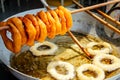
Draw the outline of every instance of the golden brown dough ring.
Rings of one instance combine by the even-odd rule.
[[[7,30],[4,30],[1,32],[1,35],[4,42],[4,43],[7,49],[9,49],[11,51],[15,53],[18,53],[21,50],[21,42],[22,40],[21,40],[21,35],[20,32],[17,30],[17,28],[15,27],[15,25],[8,21],[7,23],[5,23],[3,22],[2,24],[4,27],[6,25],[9,26],[10,28],[9,28],[9,32],[11,32],[11,35],[12,35],[11,39],[7,37]],[[12,40],[11,40],[12,39]]]
[[[41,11],[37,13],[37,16],[46,24],[47,28],[47,33],[51,32],[50,31],[50,29],[48,28],[50,28],[48,20],[46,13],[42,10]]]
[[[41,19],[37,16],[36,17],[39,27],[40,31],[40,36],[39,34],[38,41],[41,42],[42,42],[46,39],[47,35],[47,30],[46,26]]]
[[[13,45],[12,41],[9,39],[8,39],[6,34],[7,32],[7,30],[2,30],[1,32],[1,36],[5,45],[7,49],[13,52],[14,52],[14,49],[12,45]]]
[[[63,7],[64,6],[59,6],[58,9],[62,10],[64,13],[64,15],[66,19],[67,30],[71,30],[70,29],[72,26],[73,25],[72,20],[72,16],[69,10]]]
[[[62,10],[55,9],[55,11],[59,17],[59,19],[61,23],[61,33],[59,34],[64,35],[67,31],[66,24],[66,20],[64,16],[64,12],[63,14]]]
[[[54,38],[56,34],[56,28],[55,21],[49,12],[46,12],[46,13],[49,23],[50,29],[49,27],[50,31],[48,34],[49,39],[50,38]]]
[[[21,48],[21,45],[22,39],[21,35],[19,31],[15,26],[15,25],[9,22],[8,23],[8,24],[11,28],[11,30],[13,42],[14,53],[16,53],[20,52]]]
[[[13,43],[12,42],[9,38],[8,40],[6,33],[7,33],[7,29],[3,30],[0,32],[0,33],[4,43],[7,49],[13,52],[14,50],[12,46]],[[6,26],[7,25],[6,22],[0,22],[0,26]]]
[[[53,18],[54,18],[56,27],[56,35],[60,34],[61,32],[61,24],[59,18],[57,14],[54,10],[51,10],[49,11]]]
[[[37,20],[34,15],[30,14],[26,14],[28,15],[25,15],[25,17],[31,20],[36,30],[36,36],[35,40],[37,40],[39,36],[40,32],[39,30],[39,26]]]
[[[28,18],[24,17],[23,18],[23,23],[25,24],[25,28],[26,32],[28,38],[26,39],[28,39],[26,44],[29,46],[32,46],[34,43],[35,38],[36,34],[36,31],[32,23]]]
[[[26,43],[27,39],[26,32],[25,34],[24,26],[22,22],[19,18],[15,17],[11,18],[8,20],[11,21],[16,27],[19,31],[21,35],[22,39],[22,45],[24,45]]]

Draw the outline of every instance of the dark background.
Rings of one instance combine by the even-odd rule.
[[[0,6],[0,21],[1,21],[6,18],[20,12],[23,12],[23,11],[30,10],[30,9],[36,9],[36,8],[40,8],[44,6],[41,4],[40,0],[20,0],[20,6],[18,6],[18,4],[17,4],[17,0],[6,0],[4,1],[4,5],[5,5],[5,12],[4,13],[2,12],[1,6]],[[0,4],[0,5],[2,5]]]

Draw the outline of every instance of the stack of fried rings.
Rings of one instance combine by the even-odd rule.
[[[1,35],[5,45],[7,49],[13,52],[13,53],[17,53],[20,52],[22,46],[25,45],[31,46],[35,43],[33,42],[36,41],[43,42],[46,38],[47,37],[52,39],[53,38],[57,35],[64,35],[69,29],[70,31],[70,29],[72,25],[72,17],[70,11],[63,7],[64,6],[59,6],[57,9],[53,10],[45,11],[47,12],[41,11],[36,14],[37,15],[27,14],[23,17],[15,17],[11,18],[5,22],[0,22],[0,26],[9,26],[9,29],[1,31]],[[7,36],[7,31],[11,33],[11,38]]]

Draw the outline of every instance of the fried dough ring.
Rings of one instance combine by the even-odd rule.
[[[55,55],[56,50],[57,52],[58,46],[51,42],[45,41],[41,43],[37,43],[31,47],[30,47],[29,51],[30,50],[34,56],[38,56],[47,55]],[[39,50],[38,48],[41,47],[42,48],[43,46],[44,49]],[[49,47],[47,48],[45,49],[45,47]]]
[[[64,16],[64,12],[63,14],[62,10],[55,9],[55,11],[59,17],[59,19],[61,23],[61,33],[59,34],[64,35],[67,31],[66,24],[66,20]]]
[[[67,62],[59,61],[53,61],[49,63],[47,67],[47,72],[53,77],[57,80],[71,80],[75,77],[75,73],[73,72],[75,72],[74,67],[73,65]],[[66,74],[59,73],[56,69],[57,66],[62,67],[64,67],[66,70]]]
[[[0,32],[1,34],[1,36],[5,45],[7,49],[13,52],[14,50],[12,46],[11,45],[13,44],[11,40],[7,38],[7,34],[6,36],[7,30],[5,30],[7,29],[3,30]],[[0,26],[6,26],[6,22],[0,22]]]
[[[51,10],[49,11],[53,18],[54,18],[56,27],[56,35],[60,34],[61,32],[61,24],[59,18],[57,14],[54,10]]]
[[[71,15],[69,11],[65,10],[64,7],[62,7],[58,8],[55,12],[54,10],[45,12],[43,11],[38,12],[37,15],[39,17],[38,19],[40,23],[39,24],[35,16],[31,14],[28,14],[23,17],[14,17],[7,21],[7,26],[9,26],[11,27],[7,30],[0,31],[3,32],[1,33],[7,36],[3,36],[4,39],[6,44],[4,44],[8,47],[7,48],[13,52],[15,52],[15,53],[19,51],[19,47],[21,47],[21,45],[27,44],[25,45],[32,46],[34,44],[34,40],[37,40],[41,42],[45,40],[46,36],[48,35],[49,38],[54,38],[55,36],[55,35],[59,34],[63,35],[67,32],[67,28],[69,28],[71,24],[71,19],[70,15]],[[6,35],[7,32],[8,31],[12,34],[11,39],[7,37],[9,36]],[[14,49],[13,47],[17,46],[15,45],[15,42],[18,46],[18,43],[15,41],[19,41],[21,40],[21,42],[19,42],[19,45],[18,47]],[[38,25],[42,23],[40,22],[44,22],[42,24],[44,25],[40,26]],[[66,18],[67,14],[70,16]],[[70,18],[70,22],[69,23],[68,18]],[[17,39],[15,40],[14,41],[15,37],[17,37]],[[39,29],[39,28],[41,28],[41,33]],[[18,34],[18,37],[15,34],[16,33]],[[43,38],[43,33],[45,33],[45,34]],[[14,45],[12,46],[10,48],[10,45]],[[4,25],[2,24],[0,23],[0,25]],[[18,40],[18,38],[19,37],[20,40]],[[57,14],[55,13],[56,11],[57,13]],[[47,29],[46,31],[44,30]],[[47,35],[46,33],[47,30]],[[65,13],[67,12],[69,13]],[[40,17],[40,21],[39,19]],[[66,22],[67,20],[67,24]],[[46,29],[45,27],[46,25]],[[17,28],[14,28],[15,27]],[[16,30],[18,31],[15,31]],[[20,37],[21,35],[21,38]]]
[[[8,20],[11,21],[16,27],[19,31],[21,35],[22,39],[22,45],[24,45],[26,43],[27,39],[26,32],[25,34],[24,26],[22,22],[19,18],[15,17],[11,18]]]
[[[49,27],[50,31],[48,34],[48,37],[53,39],[54,38],[56,34],[56,30],[55,21],[49,12],[46,12],[46,13],[48,20],[50,28]]]
[[[28,14],[24,16],[29,19],[30,21],[31,19],[31,21],[34,26],[36,30],[36,35],[35,40],[37,40],[39,36],[40,32],[39,31],[39,26],[37,20],[35,16],[31,14]]]
[[[106,54],[99,54],[95,56],[93,60],[93,64],[94,64],[99,67],[105,71],[108,71],[109,72],[117,69],[120,68],[120,59],[112,55]],[[109,64],[107,64],[100,62],[104,59],[110,59],[111,61],[111,63]]]
[[[8,21],[9,22],[5,23],[3,21],[2,25],[5,26],[6,25],[10,27],[9,33],[10,31],[12,36],[12,38],[11,36],[12,40],[9,38],[7,36],[7,30],[3,30],[1,33],[2,38],[6,47],[6,48],[15,53],[18,53],[21,49],[21,41],[22,43],[21,35],[19,31],[15,26],[14,24]]]
[[[95,42],[92,42],[88,43],[86,47],[88,52],[92,55],[103,54],[108,54],[112,52],[113,50],[110,44],[106,42],[98,42],[100,43]],[[102,48],[98,49],[100,50],[94,49],[92,48],[97,45],[98,45],[99,46],[100,45],[104,47]]]
[[[59,6],[58,9],[62,10],[64,13],[64,15],[66,19],[66,23],[67,31],[68,29],[69,31],[72,26],[73,25],[72,20],[72,16],[69,10],[63,7],[64,6]]]
[[[36,34],[36,31],[32,23],[28,18],[24,17],[23,16],[23,20],[22,20],[25,25],[26,34],[28,35],[27,38],[28,36],[27,40],[28,39],[26,43],[28,46],[32,46],[34,43],[35,38]]]
[[[21,49],[21,45],[22,39],[21,35],[19,31],[15,26],[15,25],[9,22],[7,23],[11,28],[11,30],[13,42],[14,53],[18,53]]]
[[[37,16],[46,24],[47,28],[47,33],[51,32],[50,31],[50,29],[48,28],[50,28],[48,20],[46,13],[42,10],[41,11],[37,13]]]
[[[76,73],[77,71],[77,75],[79,79],[80,80],[104,80],[105,76],[105,75],[104,71],[100,68],[92,64],[85,64],[81,65],[81,66],[77,68]],[[94,71],[97,75],[97,77],[91,77],[93,76],[89,77],[82,73],[85,71],[88,71],[86,70]]]
[[[39,30],[39,36],[37,41],[42,42],[46,39],[47,35],[47,30],[46,26],[42,20],[37,16],[36,17],[39,27],[40,32]]]

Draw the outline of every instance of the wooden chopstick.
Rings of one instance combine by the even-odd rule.
[[[72,33],[71,31],[68,31],[69,34],[73,40],[79,47],[87,56],[91,58],[92,57],[88,51],[87,52],[86,48],[83,48],[80,43],[77,39]]]
[[[96,15],[91,12],[92,11],[87,10],[84,12],[86,12],[93,17],[99,21],[103,24],[107,26],[105,27],[107,27],[116,32],[119,34],[120,34],[120,30],[116,28],[102,19]],[[78,1],[73,0],[73,2],[81,8],[84,7],[82,5],[77,2]]]
[[[110,1],[98,4],[91,6],[87,7],[83,7],[80,9],[76,9],[78,10],[71,11],[72,14],[84,11],[89,10],[95,9],[99,7],[106,6],[104,5],[112,4],[118,2],[120,2],[120,0],[112,0]],[[74,1],[76,0],[72,0]]]
[[[77,39],[72,33],[71,31],[68,31],[68,33],[71,37],[72,39],[79,47],[90,59],[91,57],[91,56],[89,52],[84,48],[82,47],[80,43]],[[45,2],[46,1],[41,0],[44,5],[47,9],[47,10],[51,10],[50,6]]]
[[[97,9],[96,11],[101,15],[106,18],[110,20],[120,26],[120,22],[116,20],[110,16],[103,12]]]
[[[8,29],[10,27],[8,26],[2,26],[1,28],[0,26],[0,31],[3,30]]]

